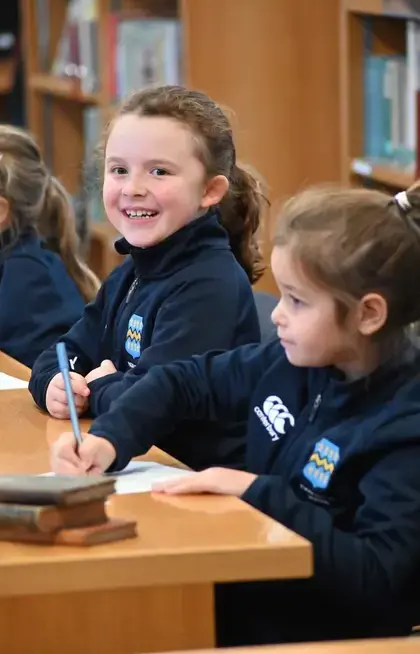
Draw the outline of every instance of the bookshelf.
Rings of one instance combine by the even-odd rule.
[[[182,26],[183,82],[208,93],[224,106],[233,109],[238,158],[255,166],[267,181],[272,201],[282,200],[307,184],[342,180],[345,175],[341,147],[340,30],[341,0],[193,0],[96,0],[98,40],[99,82],[94,92],[82,92],[80,85],[72,80],[53,77],[51,70],[66,15],[66,0],[21,0],[26,83],[28,126],[40,143],[47,160],[72,194],[80,184],[80,166],[84,156],[83,113],[88,107],[97,107],[102,123],[112,110],[112,101],[107,84],[109,60],[108,20],[110,13],[118,11],[146,16],[178,16]],[[118,260],[112,249],[113,231],[107,224],[92,221],[92,235],[89,262],[102,279]],[[265,255],[268,262],[276,204],[262,225],[262,238]],[[258,287],[277,293],[269,270]],[[41,23],[47,26],[48,40],[43,33]],[[36,15],[43,6],[43,21]]]
[[[407,60],[407,21],[412,20],[420,21],[420,14],[413,9],[414,3],[409,0],[343,0],[340,24],[341,39],[344,46],[341,63],[342,107],[341,111],[343,130],[341,145],[342,149],[342,168],[347,171],[347,181],[354,185],[364,185],[385,190],[392,193],[405,189],[415,181],[419,154],[414,155],[414,161],[407,163],[378,158],[366,158],[366,126],[364,77],[366,73],[367,38],[369,41],[369,54],[390,57],[403,57]],[[420,125],[418,116],[414,119]]]

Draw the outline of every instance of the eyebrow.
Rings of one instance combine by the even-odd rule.
[[[155,159],[148,160],[144,162],[144,166],[159,165],[166,165],[174,167],[180,167],[176,163],[170,160],[163,158],[153,158]],[[126,160],[120,157],[113,155],[107,156],[107,162],[125,162]]]
[[[124,159],[123,159],[119,157],[113,156],[108,156],[110,157],[106,157],[106,160],[109,164],[109,162],[113,162],[124,163]]]
[[[296,287],[295,287],[291,285],[285,284],[281,284],[283,283],[279,282],[279,285],[286,289],[286,290],[294,292],[301,292],[301,290]]]
[[[173,161],[169,160],[165,158],[153,158],[155,159],[148,160],[144,163],[147,165],[157,165],[157,164],[161,165],[165,165],[173,167],[180,167]]]

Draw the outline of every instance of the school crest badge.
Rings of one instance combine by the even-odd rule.
[[[303,470],[303,474],[311,483],[314,488],[326,489],[330,481],[331,477],[340,458],[340,448],[336,445],[324,437],[316,443],[313,451],[308,461]]]
[[[130,319],[128,325],[126,336],[125,345],[125,349],[130,356],[135,359],[140,357],[141,351],[141,342],[143,327],[143,317],[136,314],[133,314]]]

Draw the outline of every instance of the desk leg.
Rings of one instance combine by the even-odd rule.
[[[159,586],[105,591],[77,592],[48,595],[33,595],[0,598],[0,651],[9,653],[58,654],[121,654],[214,647],[214,623],[213,588],[211,584],[177,586]]]

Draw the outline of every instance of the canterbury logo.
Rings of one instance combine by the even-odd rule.
[[[263,404],[263,411],[258,406],[254,407],[254,413],[256,414],[271,437],[272,441],[276,441],[279,440],[279,434],[285,435],[287,427],[293,427],[295,424],[294,416],[292,415],[279,397],[274,395],[266,398]]]

